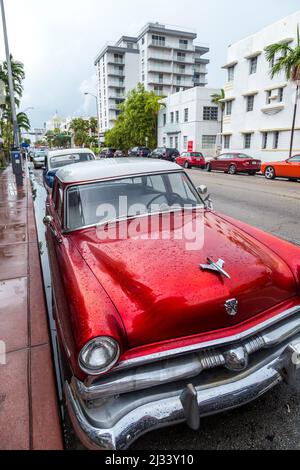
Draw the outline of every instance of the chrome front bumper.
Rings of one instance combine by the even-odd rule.
[[[200,418],[235,408],[254,400],[268,391],[273,387],[283,381],[293,385],[300,377],[300,320],[295,328],[295,318],[290,320],[290,334],[287,334],[287,327],[275,346],[255,352],[243,370],[238,371],[220,366],[206,370],[192,378],[179,380],[112,396],[100,394],[97,399],[89,400],[85,390],[75,378],[70,384],[65,382],[65,391],[66,401],[70,417],[76,433],[84,445],[89,449],[112,450],[120,450],[128,448],[134,441],[149,431],[175,424],[186,422],[191,428],[197,430],[200,426]],[[95,388],[91,388],[91,398],[95,392]],[[234,350],[239,350],[239,342]]]

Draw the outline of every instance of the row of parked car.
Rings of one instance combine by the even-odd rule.
[[[277,162],[263,163],[260,160],[243,153],[225,153],[213,158],[205,158],[201,152],[184,152],[180,154],[177,149],[161,147],[157,148],[152,151],[146,147],[135,147],[127,153],[121,150],[117,150],[108,148],[102,150],[98,158],[137,157],[141,157],[165,160],[175,162],[186,169],[193,168],[205,169],[209,172],[214,171],[222,171],[231,175],[239,173],[245,173],[249,175],[255,175],[260,172],[269,180],[279,177],[295,180],[300,179],[300,155],[296,155],[286,160]],[[32,161],[35,169],[44,168],[47,173],[67,164],[96,159],[95,153],[88,149],[68,149],[53,151],[48,151],[45,149],[40,149],[29,155]],[[51,159],[55,159],[55,168],[49,163]],[[50,172],[51,178],[54,176]]]
[[[103,158],[123,157],[127,156],[132,157],[142,157],[162,159],[175,162],[180,165],[186,168],[198,168],[205,169],[209,172],[216,170],[221,171],[233,175],[237,173],[245,173],[251,175],[255,175],[261,171],[267,179],[271,180],[277,177],[287,178],[293,180],[300,179],[300,155],[296,155],[288,159],[283,161],[262,163],[261,160],[253,158],[253,157],[243,153],[235,152],[225,153],[213,158],[205,158],[201,152],[184,152],[180,154],[177,149],[171,148],[159,147],[152,151],[146,147],[134,147],[127,153],[123,151],[109,148],[103,149],[99,156]]]

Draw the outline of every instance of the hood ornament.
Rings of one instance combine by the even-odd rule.
[[[202,270],[209,270],[224,275],[226,278],[231,279],[230,275],[223,269],[225,263],[224,261],[220,259],[216,262],[213,261],[209,258],[207,258],[207,260],[209,264],[201,264],[200,266]]]

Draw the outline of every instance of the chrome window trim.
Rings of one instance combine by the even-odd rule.
[[[182,173],[185,175],[203,204],[203,206],[197,205],[191,209],[205,209],[205,205],[204,201],[201,196],[198,192],[193,182],[189,176],[185,171],[176,169],[177,170],[172,170],[160,171],[148,173],[140,173],[136,174],[119,176],[110,178],[100,179],[93,180],[76,183],[72,183],[66,186],[64,190],[64,228],[62,232],[64,234],[68,234],[82,230],[95,227],[99,227],[105,225],[107,222],[97,224],[93,224],[80,227],[73,229],[67,229],[67,212],[68,208],[67,201],[67,194],[69,190],[75,187],[104,182],[115,181],[125,179],[153,176],[160,175]],[[154,212],[147,214],[142,214],[135,216],[126,217],[116,220],[116,222],[151,216],[175,212],[175,210],[168,211],[164,211]],[[182,208],[177,210],[179,211],[183,209]]]
[[[155,353],[145,356],[141,356],[137,358],[129,359],[119,363],[118,365],[113,368],[113,371],[117,371],[133,367],[141,366],[147,363],[187,353],[190,353],[213,347],[226,345],[230,343],[244,339],[290,316],[295,313],[300,312],[300,303],[298,305],[284,311],[268,320],[238,334],[227,337],[187,346],[168,350],[163,352]]]

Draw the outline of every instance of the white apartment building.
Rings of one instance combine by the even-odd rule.
[[[116,44],[106,45],[96,58],[95,64],[97,68],[99,117],[100,121],[100,134],[111,128],[118,114],[118,104],[124,100],[127,93],[139,83],[143,83],[146,89],[155,91],[159,95],[167,95],[196,86],[206,86],[206,79],[208,59],[201,57],[209,51],[208,45],[195,45],[194,41],[197,37],[196,33],[167,26],[157,23],[148,23],[136,38],[123,36]]]
[[[99,127],[100,138],[103,136],[105,131],[113,127],[114,121],[117,117],[119,113],[118,105],[124,101],[127,93],[137,85],[139,81],[139,51],[137,47],[137,43],[136,38],[127,37],[123,36],[117,43],[112,45],[108,44],[104,47],[97,57],[95,63],[97,70],[97,85],[98,105]]]
[[[218,142],[220,142],[221,128],[221,112],[220,108],[212,103],[211,95],[215,93],[220,93],[220,89],[214,89],[203,87],[196,87],[170,95],[164,101],[166,107],[161,109],[158,120],[158,147],[177,148],[181,153],[190,149],[204,153],[205,158],[215,156],[218,150]]]
[[[288,157],[296,87],[292,83],[287,81],[284,74],[277,76],[272,80],[270,76],[270,66],[265,57],[265,49],[268,45],[279,42],[286,43],[293,47],[295,45],[297,30],[297,24],[300,24],[300,11],[289,16],[265,28],[256,34],[229,46],[227,64],[222,68],[227,69],[227,82],[225,86],[225,112],[223,124],[223,151],[241,151],[249,154],[264,161],[284,160]],[[297,117],[294,144],[294,152],[300,152],[300,113]]]

